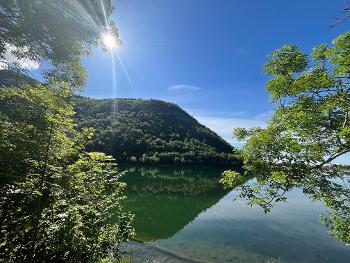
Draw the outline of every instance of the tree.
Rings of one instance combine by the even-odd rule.
[[[225,171],[222,182],[228,186],[235,187],[240,184],[241,192],[240,196],[248,198],[250,204],[258,204],[268,211],[273,207],[274,203],[286,200],[284,194],[296,186],[303,188],[305,193],[314,198],[322,200],[334,211],[329,220],[324,220],[331,228],[332,234],[345,242],[350,242],[350,190],[342,185],[341,179],[349,182],[348,175],[340,172],[332,162],[340,156],[350,152],[350,31],[339,36],[333,41],[333,45],[322,44],[314,48],[310,57],[304,54],[295,45],[285,45],[273,52],[270,56],[270,61],[265,64],[265,72],[273,78],[267,82],[266,87],[273,101],[277,107],[274,114],[269,120],[266,128],[242,129],[236,129],[235,134],[238,138],[247,140],[242,151],[245,170],[243,174],[233,171]],[[243,184],[251,178],[256,178],[256,184]]]
[[[23,0],[1,0],[0,5],[0,69],[9,69],[14,71],[25,70],[27,65],[36,65],[42,61],[45,65],[44,76],[49,82],[58,81],[65,81],[75,88],[81,88],[85,86],[86,76],[86,72],[80,61],[81,56],[90,54],[92,47],[96,45],[100,41],[101,33],[107,31],[115,35],[118,40],[118,33],[116,27],[110,19],[112,9],[111,0],[89,0],[85,1],[81,0],[37,0],[33,1]]]
[[[0,220],[0,261],[13,262],[97,262],[120,257],[119,243],[132,236],[131,215],[123,210],[122,201],[124,197],[122,192],[125,185],[118,180],[120,176],[112,157],[101,153],[85,152],[85,144],[92,136],[94,130],[86,128],[79,131],[74,123],[72,98],[74,93],[85,86],[86,72],[80,61],[81,56],[90,54],[92,47],[99,43],[101,34],[107,32],[118,39],[117,30],[110,18],[112,10],[111,0],[33,0],[2,0],[0,4],[0,67],[9,77],[0,89]],[[43,76],[46,80],[45,86],[23,75],[26,70],[43,63],[42,70]]]
[[[0,193],[0,234],[0,261],[13,262],[96,262],[105,258],[120,256],[119,243],[129,238],[133,233],[131,225],[132,216],[123,210],[122,201],[124,197],[122,193],[125,185],[119,181],[120,175],[115,168],[115,164],[112,158],[101,153],[84,152],[85,143],[92,135],[92,129],[77,130],[72,117],[74,113],[71,101],[71,89],[64,83],[52,87],[42,86],[25,86],[18,88],[0,87]]]

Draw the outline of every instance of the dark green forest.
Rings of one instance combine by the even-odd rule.
[[[181,164],[204,164],[217,166],[221,165],[240,166],[240,162],[235,156],[235,149],[215,133],[203,125],[175,104],[157,100],[125,99],[94,99],[83,97],[76,97],[75,103],[76,119],[80,128],[92,126],[95,130],[95,136],[87,145],[87,150],[102,151],[115,157],[118,162]]]

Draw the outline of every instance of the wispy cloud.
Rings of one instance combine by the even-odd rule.
[[[183,84],[179,84],[175,85],[168,87],[168,90],[171,91],[197,91],[201,89],[201,88],[196,86]]]
[[[217,117],[193,114],[196,119],[202,124],[206,126],[215,132],[225,140],[231,144],[235,146],[240,146],[243,144],[237,140],[233,136],[233,129],[238,127],[247,128],[258,127],[256,126],[264,127],[266,126],[266,122],[269,116],[271,116],[269,111],[268,113],[260,114],[250,118],[230,117],[233,115],[226,117]]]
[[[0,63],[0,70],[3,70],[8,68],[8,65],[14,65],[14,64],[23,69],[29,70],[33,70],[38,69],[40,64],[37,62],[29,59],[27,58],[19,59],[13,54],[15,53],[17,49],[16,47],[12,45],[6,44],[6,51],[3,55],[2,53],[3,59],[7,62],[3,63]]]

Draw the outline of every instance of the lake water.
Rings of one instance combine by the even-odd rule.
[[[350,248],[328,234],[328,229],[320,223],[320,215],[327,210],[320,202],[312,201],[305,196],[300,189],[296,189],[288,194],[288,202],[277,205],[270,213],[265,214],[260,207],[250,207],[245,204],[244,200],[234,201],[235,191],[229,191],[222,188],[218,181],[218,175],[222,172],[214,168],[179,168],[158,166],[160,167],[146,167],[128,168],[128,173],[123,180],[128,183],[127,192],[127,208],[135,214],[135,227],[137,234],[136,240],[146,242],[153,246],[195,262],[274,262],[306,262],[311,263],[330,262],[335,263],[339,262],[350,263]],[[162,262],[171,262],[165,258]]]

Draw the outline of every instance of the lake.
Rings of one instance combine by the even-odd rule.
[[[127,208],[135,214],[136,240],[146,242],[148,247],[155,250],[164,252],[157,262],[251,262],[308,262],[312,263],[329,262],[350,262],[350,248],[329,235],[327,228],[320,223],[320,214],[326,212],[326,208],[319,202],[308,199],[300,189],[295,189],[287,195],[288,199],[286,203],[279,204],[266,215],[260,207],[248,207],[244,200],[233,201],[236,192],[226,190],[217,182],[221,169],[197,167],[189,168],[159,166],[157,167],[141,167],[127,168],[128,172],[124,179],[128,185],[126,193],[128,197],[126,203]],[[147,257],[147,252],[139,255]]]

